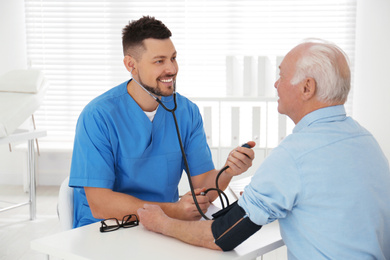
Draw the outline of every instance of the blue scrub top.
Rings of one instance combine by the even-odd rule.
[[[152,123],[127,91],[128,80],[91,101],[83,110],[77,122],[69,185],[75,188],[74,197],[74,227],[80,226],[99,221],[92,216],[83,187],[95,187],[106,188],[131,195],[143,200],[159,202],[174,202],[178,200],[178,186],[184,167],[183,160],[172,114],[160,106],[159,107]],[[186,98],[177,93],[177,108],[175,112],[192,177],[214,169],[210,150],[207,144],[202,119],[197,106]],[[174,108],[173,96],[161,98],[165,105],[169,108]]]

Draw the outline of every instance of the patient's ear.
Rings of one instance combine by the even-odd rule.
[[[305,101],[309,100],[315,95],[316,91],[316,80],[315,82],[314,78],[306,78],[302,87],[302,96]]]

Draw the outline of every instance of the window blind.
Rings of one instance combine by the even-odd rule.
[[[241,63],[244,57],[251,56],[281,57],[304,38],[321,38],[334,42],[346,51],[353,67],[355,43],[356,0],[298,0],[294,1],[264,0],[239,1],[229,0],[185,0],[155,1],[145,0],[133,1],[115,0],[105,1],[101,0],[65,1],[25,0],[27,44],[27,54],[30,67],[43,70],[51,86],[41,107],[35,114],[37,127],[48,131],[48,136],[40,141],[42,147],[72,147],[76,122],[81,110],[90,100],[109,89],[129,79],[130,75],[123,65],[121,38],[121,30],[129,21],[137,19],[144,15],[154,16],[168,26],[173,34],[172,40],[178,53],[179,72],[177,82],[177,91],[189,97],[225,97],[233,94],[227,91],[228,78],[226,66],[227,57],[237,57]]]

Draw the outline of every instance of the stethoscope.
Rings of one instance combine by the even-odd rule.
[[[204,214],[199,205],[195,194],[194,189],[191,178],[190,170],[188,164],[184,149],[180,133],[175,112],[177,108],[176,91],[176,80],[173,81],[173,93],[174,107],[171,109],[167,108],[160,99],[151,93],[136,80],[132,76],[132,80],[133,80],[157,102],[167,111],[172,113],[174,119],[176,130],[177,135],[180,146],[181,151],[185,166],[186,171],[191,192],[193,199],[198,211],[204,219],[209,220],[209,218]],[[219,187],[218,182],[219,178],[223,171],[230,167],[226,166],[217,174],[216,181],[216,188],[210,188],[200,194],[205,196],[209,191],[213,190],[217,191],[221,202],[222,207],[225,208],[225,206],[221,195],[223,195],[227,203],[227,206],[229,206],[229,201],[227,196]]]

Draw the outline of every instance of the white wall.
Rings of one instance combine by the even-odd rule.
[[[24,9],[24,0],[0,0],[0,75],[14,69],[26,69],[28,63],[27,59],[26,42],[25,14]],[[37,183],[40,185],[58,185],[69,174],[71,153],[70,151],[47,151],[41,151],[41,156],[37,157],[36,165],[38,170]],[[2,145],[0,148],[0,184],[22,185],[21,184],[27,185],[27,148],[18,148],[14,144],[11,153],[7,145]]]
[[[26,47],[24,1],[22,0],[14,0],[10,1],[2,0],[0,2],[0,58],[0,75],[14,69],[23,69],[27,68]],[[0,184],[4,183],[11,184],[21,184],[23,180],[22,172],[26,172],[27,166],[27,162],[21,165],[20,161],[26,161],[25,153],[15,151],[11,154],[8,150],[8,146],[4,145],[0,147]]]
[[[355,86],[353,100],[353,117],[376,137],[388,159],[390,159],[390,74],[390,0],[358,0],[357,15],[356,49],[355,64]]]
[[[0,75],[1,75],[10,70],[15,69],[23,69],[27,68],[26,47],[25,25],[24,0],[11,0],[13,1],[0,0],[0,33],[1,37],[0,46],[0,55],[1,59],[0,64]]]

